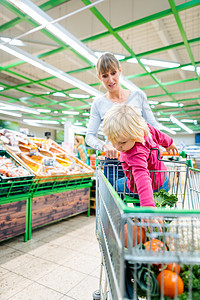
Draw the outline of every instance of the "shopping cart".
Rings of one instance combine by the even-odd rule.
[[[170,183],[170,187],[168,193],[176,196],[178,199],[174,208],[155,208],[139,207],[132,205],[138,201],[136,194],[127,194],[124,187],[124,193],[118,193],[117,188],[118,176],[121,171],[121,165],[103,160],[98,163],[96,175],[96,233],[102,256],[99,289],[93,293],[93,300],[104,299],[118,300],[139,299],[196,299],[200,299],[200,241],[199,237],[200,229],[200,170],[190,168],[185,161],[166,161],[167,167],[167,173]],[[178,276],[178,271],[172,272],[166,269],[170,263],[178,263],[181,267],[181,272]],[[153,222],[154,219],[163,219],[162,230]],[[113,187],[110,183],[107,178],[111,169],[113,177]],[[165,274],[176,277],[169,279]],[[151,174],[153,179],[155,174]]]

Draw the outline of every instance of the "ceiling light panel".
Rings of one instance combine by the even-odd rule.
[[[182,38],[174,20],[174,16],[169,14],[165,17],[151,22],[149,16],[162,11],[164,15],[164,6],[160,4],[150,11],[148,7],[140,15],[138,4],[134,5],[135,14],[147,19],[141,20],[135,21],[126,5],[122,6],[118,4],[121,2],[118,0],[110,2],[110,9],[113,13],[108,17],[105,3],[102,3],[100,12],[103,16],[113,27],[114,31],[121,36],[134,53],[140,54],[152,50],[155,51],[139,57],[147,59],[176,62],[181,63],[190,63],[188,55],[185,46],[169,49],[171,45],[182,42]],[[130,77],[130,81],[140,87],[149,97],[148,101],[167,102],[176,102],[185,104],[182,110],[179,106],[180,114],[177,115],[180,120],[186,118],[189,114],[197,116],[198,110],[198,100],[193,100],[181,101],[182,99],[197,98],[200,91],[185,93],[176,93],[176,92],[189,90],[189,86],[196,90],[199,88],[198,81],[193,81],[174,84],[170,82],[197,77],[194,71],[186,71],[179,69],[173,69],[162,72],[163,67],[149,66],[152,71],[159,71],[159,73],[154,73],[155,77],[159,79],[164,88],[160,87],[156,87],[156,81],[148,75],[144,76],[146,71],[138,65],[125,62],[121,62],[123,74]],[[67,20],[62,21],[63,26],[80,39],[85,40],[85,44],[90,48],[95,50],[116,52],[116,49],[120,49],[119,54],[130,56],[130,53],[119,42],[113,35],[107,34],[103,37],[107,30],[101,22],[93,15],[91,19],[92,12],[87,10],[74,16]],[[104,93],[105,90],[96,77],[96,72],[95,68],[76,72],[75,69],[81,69],[90,66],[70,51],[56,52],[57,54],[45,56],[52,47],[55,42],[49,39],[49,47],[43,48],[41,37],[47,38],[41,31],[30,35],[27,39],[38,36],[38,51],[33,44],[27,49],[33,53],[39,53],[43,54],[42,60],[64,71],[72,71],[71,75],[88,84],[94,84],[95,89]],[[190,20],[186,20],[188,15],[198,15],[200,12],[200,6],[194,4],[195,8],[185,9],[191,3],[180,0],[180,3],[184,3],[184,8],[183,12],[179,11],[185,18],[184,23],[185,29],[190,31],[194,38],[199,38],[199,20],[191,17]],[[44,71],[37,69],[27,64],[25,64],[10,70],[26,76],[34,80],[51,76]],[[66,93],[86,93],[66,82],[59,79],[52,79],[40,83],[46,85],[45,90],[49,90],[47,86],[55,88],[59,92],[67,88]],[[77,8],[78,4],[74,1],[69,1],[55,7],[53,2],[50,10],[43,9],[55,19],[66,12],[74,12]],[[78,107],[82,113],[86,108],[81,101],[73,101],[73,98],[65,97],[57,97],[50,95],[46,97],[58,103],[62,102],[71,107],[65,107],[58,105],[60,111]],[[36,97],[27,100],[27,103],[42,105],[45,103],[47,109],[48,107],[55,109],[53,103],[42,98]],[[156,104],[153,110],[155,114],[163,111],[168,118],[170,112],[175,112],[178,107],[167,107]],[[190,44],[195,59],[199,60],[199,50],[198,43],[195,42]],[[119,20],[114,12],[118,7],[123,13],[122,19]],[[167,34],[172,40],[165,43],[160,34]],[[31,93],[38,94],[37,90],[22,87],[23,90]],[[155,50],[166,46],[169,47],[166,51],[161,50],[157,51]],[[95,36],[102,31],[102,36],[95,40]],[[28,28],[32,26],[27,18],[26,23]],[[25,25],[25,21],[18,26],[18,33],[21,26]],[[16,26],[13,26],[12,33],[16,33]],[[134,27],[130,28],[128,22],[132,22]],[[173,95],[166,95],[165,89]],[[158,23],[157,29],[152,23]],[[197,104],[193,107],[184,107],[190,105]],[[93,102],[90,98],[86,102]],[[83,25],[80,29],[80,20]],[[122,26],[122,31],[117,30]],[[1,33],[6,36],[6,31]],[[163,31],[162,22],[165,26]],[[33,76],[29,71],[34,72]],[[197,110],[190,113],[190,110]],[[178,59],[174,54],[178,54]],[[72,102],[67,102],[69,98]],[[166,121],[165,126],[169,126]],[[179,4],[176,5],[178,10]],[[23,27],[21,31],[23,35]],[[81,118],[78,114],[77,118]],[[142,25],[137,26],[137,23]]]

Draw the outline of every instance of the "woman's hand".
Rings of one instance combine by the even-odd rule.
[[[109,144],[105,144],[103,147],[103,149],[107,158],[114,159],[118,159],[118,152],[113,146]]]
[[[169,145],[168,149],[167,147],[166,150],[168,153],[169,154],[170,154],[171,150],[174,155],[179,153],[177,148],[175,144],[176,143],[172,143],[170,147]]]

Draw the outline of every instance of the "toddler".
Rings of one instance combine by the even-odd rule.
[[[160,131],[149,124],[141,117],[133,107],[125,104],[114,104],[111,109],[108,110],[105,116],[103,124],[103,131],[104,133],[112,144],[120,153],[120,160],[122,163],[123,170],[126,171],[127,180],[127,184],[131,192],[138,193],[140,201],[140,206],[146,206],[155,207],[153,192],[159,190],[160,187],[167,185],[168,179],[166,175],[167,168],[162,161],[158,160],[158,152],[155,150],[149,151],[153,148],[159,148],[159,145],[165,148],[169,154],[172,150],[173,155],[174,154],[179,152],[171,137]],[[150,174],[149,170],[164,171],[162,172],[155,172]]]

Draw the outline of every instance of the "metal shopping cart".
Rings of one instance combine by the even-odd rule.
[[[169,178],[170,184],[169,194],[175,195],[178,199],[174,208],[149,208],[133,206],[138,200],[135,194],[127,194],[124,188],[124,193],[117,193],[117,188],[118,176],[121,171],[120,164],[115,164],[104,160],[99,162],[97,167],[96,196],[96,233],[102,256],[99,289],[93,293],[93,300],[104,299],[120,300],[137,299],[182,299],[194,299],[195,300],[200,299],[200,241],[199,237],[200,229],[200,170],[190,168],[185,161],[166,161],[167,169],[167,174]],[[108,173],[112,169],[113,181],[113,187],[109,182],[105,175],[105,165]],[[171,263],[180,265],[182,271],[178,276],[178,269],[172,271],[168,269]],[[154,218],[163,220],[162,231],[153,222]],[[153,179],[155,174],[151,174]]]

